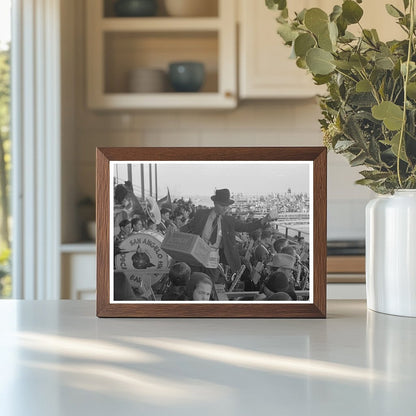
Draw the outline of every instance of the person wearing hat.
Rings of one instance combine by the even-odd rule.
[[[255,300],[267,300],[275,294],[278,293],[283,292],[288,294],[292,300],[297,300],[296,294],[288,278],[285,273],[279,271],[271,273],[265,281],[260,291],[260,293]]]
[[[229,265],[233,273],[237,272],[241,266],[240,256],[237,249],[236,242],[236,232],[251,232],[264,226],[270,218],[267,216],[262,219],[247,223],[235,219],[233,216],[227,215],[227,211],[234,202],[230,197],[230,193],[229,189],[217,189],[211,199],[214,203],[214,207],[210,209],[201,209],[197,211],[190,222],[180,229],[182,231],[198,235],[216,251],[221,262]],[[206,273],[213,279],[214,283],[218,280],[220,273],[218,268],[202,268],[201,266],[200,270]]]
[[[295,287],[295,279],[294,275],[296,272],[296,276],[299,271],[295,264],[297,259],[291,255],[283,253],[277,253],[272,257],[272,261],[267,264],[269,268],[271,273],[276,272],[280,272],[284,273],[287,277],[289,281],[291,288],[291,293],[288,292],[291,296],[293,300],[298,300],[294,293]]]

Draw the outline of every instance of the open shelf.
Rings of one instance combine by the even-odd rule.
[[[205,80],[200,92],[192,93],[182,93],[176,96],[175,99],[186,98],[190,94],[195,95],[203,93],[218,93],[218,41],[216,32],[193,33],[183,32],[144,33],[128,32],[114,32],[105,34],[104,46],[105,60],[105,79],[104,94],[129,94],[128,81],[130,71],[140,68],[163,69],[167,80],[169,64],[173,62],[184,61],[197,61],[203,63],[205,68]],[[156,93],[156,95],[166,93],[175,93],[167,81],[165,91]]]
[[[170,108],[203,109],[235,108],[237,104],[236,39],[236,16],[235,3],[228,0],[213,0],[218,11],[216,16],[206,17],[167,17],[162,7],[158,16],[152,17],[114,17],[113,8],[114,1],[90,0],[86,3],[87,11],[87,97],[88,107],[92,109],[166,109]],[[205,79],[200,91],[189,93],[176,93],[167,81],[164,88],[140,88],[140,91],[158,91],[153,93],[137,93],[138,89],[129,87],[129,75],[131,71],[143,69],[154,69],[165,71],[166,79],[170,63],[185,61],[201,62],[205,69]]]

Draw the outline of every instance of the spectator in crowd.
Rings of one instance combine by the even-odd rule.
[[[271,231],[267,230],[263,230],[261,236],[261,240],[259,244],[257,246],[254,251],[254,262],[251,263],[255,265],[258,263],[256,262],[264,262],[268,260],[270,256],[270,252],[272,241],[272,235]]]
[[[262,233],[261,229],[257,229],[250,233],[250,237],[253,241],[253,248],[255,249],[261,242],[261,237]]]
[[[299,237],[298,240],[298,254],[302,262],[309,264],[309,252],[308,247],[305,241],[305,238],[303,237]]]
[[[185,291],[186,286],[190,279],[191,271],[190,267],[186,263],[182,262],[178,262],[171,267],[169,273],[169,285],[166,291],[162,296],[161,300],[171,300],[171,301],[184,299]]]
[[[273,244],[274,249],[276,253],[280,253],[282,249],[283,248],[287,246],[288,246],[289,242],[288,239],[284,238],[278,238]]]
[[[296,258],[290,255],[282,253],[277,253],[272,257],[272,261],[267,264],[271,274],[275,272],[281,272],[285,274],[289,280],[290,292],[288,292],[291,296],[293,300],[297,300],[297,297],[294,291],[295,290],[296,278],[294,275],[294,272],[298,273],[299,271],[295,266]]]
[[[193,272],[186,286],[185,290],[185,294],[183,300],[204,301],[208,301],[210,298],[213,286],[213,284],[210,278],[207,274],[200,272]]]
[[[130,235],[131,231],[131,223],[129,220],[125,219],[125,220],[120,221],[119,225],[120,229],[120,231],[114,239],[114,255],[116,255],[120,253],[121,252],[120,247],[119,247],[122,242],[123,241]]]
[[[285,254],[286,254],[290,255],[294,257],[298,257],[298,255],[294,247],[292,246],[286,246],[281,249],[280,253]]]
[[[144,230],[144,227],[142,219],[139,217],[134,217],[131,221],[132,230],[132,234],[136,234]]]
[[[211,198],[214,203],[214,207],[210,209],[202,209],[196,212],[192,220],[181,229],[181,231],[199,235],[217,254],[217,261],[229,265],[232,272],[236,273],[241,266],[241,262],[238,250],[236,244],[236,231],[245,232],[249,232],[262,227],[268,220],[268,216],[251,223],[245,223],[235,220],[235,218],[227,214],[228,209],[234,202],[230,197],[230,191],[227,189],[218,189]],[[215,284],[219,277],[219,270],[217,266],[216,268],[199,268],[199,270],[208,274],[212,279]]]
[[[171,213],[171,209],[167,207],[162,207],[160,211],[161,215],[161,221],[157,226],[157,231],[158,231],[164,235],[167,232],[168,228],[173,226],[173,224],[171,220],[170,219]]]
[[[285,274],[281,272],[273,272],[265,281],[256,300],[267,300],[276,293],[283,292],[287,293],[292,299],[297,301],[296,295],[290,285],[289,280]],[[293,299],[292,294],[295,298]]]

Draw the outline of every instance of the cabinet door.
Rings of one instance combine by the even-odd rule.
[[[95,299],[96,285],[96,255],[89,253],[66,253],[61,256],[62,264],[62,299],[83,300],[90,300]]]
[[[314,85],[310,74],[296,66],[295,60],[289,58],[292,50],[284,44],[277,32],[277,24],[275,18],[278,12],[268,10],[264,1],[239,0],[240,26],[239,71],[239,86],[241,98],[301,98],[310,97],[322,92],[322,89]],[[324,6],[329,0],[322,1],[312,0],[298,0],[295,5],[297,12],[306,7],[320,7],[327,11],[332,8]]]
[[[268,10],[264,1],[250,0],[239,0],[240,35],[239,46],[239,86],[241,98],[303,98],[325,93],[325,88],[314,85],[310,74],[296,66],[295,61],[289,58],[292,50],[283,44],[282,39],[277,34],[276,11]],[[364,15],[361,22],[364,27],[377,29],[381,40],[386,41],[395,38],[403,39],[403,33],[395,21],[386,11],[384,3],[379,0],[366,0],[360,5],[364,10]],[[319,7],[329,13],[335,4],[342,4],[342,0],[298,0],[289,4],[289,11],[299,11],[304,8]],[[393,0],[388,2],[396,5],[399,9],[403,9],[403,0]],[[359,25],[352,25],[347,29],[357,34],[361,31]]]

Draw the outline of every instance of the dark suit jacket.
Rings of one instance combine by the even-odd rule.
[[[262,224],[260,220],[248,223],[245,223],[237,220],[231,216],[226,215],[222,217],[221,223],[222,233],[222,248],[225,259],[227,263],[231,268],[234,273],[240,268],[241,264],[240,256],[236,247],[235,232],[250,232],[262,227]],[[181,231],[199,235],[201,236],[210,213],[212,209],[201,209],[195,213],[194,218],[187,224],[181,228]]]

